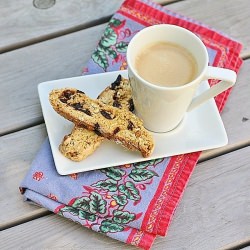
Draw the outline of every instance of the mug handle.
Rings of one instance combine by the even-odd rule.
[[[208,67],[203,80],[214,79],[222,80],[204,92],[200,95],[194,98],[193,100],[189,106],[187,112],[191,111],[205,102],[211,98],[212,98],[216,96],[234,85],[236,81],[236,73],[233,71],[228,69],[209,66]]]

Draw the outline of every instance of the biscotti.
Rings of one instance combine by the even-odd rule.
[[[104,137],[99,136],[95,133],[84,128],[75,125],[72,131],[69,135],[64,136],[63,140],[59,146],[59,149],[62,154],[68,158],[74,161],[80,161],[84,159],[93,153],[99,146],[104,139]]]
[[[84,127],[95,132],[96,134],[121,144],[131,150],[139,150],[144,158],[150,156],[154,148],[154,144],[152,136],[143,126],[142,121],[132,113],[128,111],[114,107],[110,105],[104,104],[99,100],[94,100],[90,98],[83,92],[73,88],[66,88],[62,89],[56,89],[51,92],[49,98],[51,104],[57,113],[79,126]]]
[[[81,127],[75,125],[71,133],[65,136],[59,146],[60,151],[63,155],[71,160],[76,161],[80,161],[84,159],[93,153],[99,146],[104,139],[104,137],[99,136],[94,132]],[[101,93],[98,97],[99,100],[106,104],[125,109],[132,111],[134,110],[134,107],[132,98],[131,87],[128,79],[122,77],[119,74],[115,81],[103,91]]]

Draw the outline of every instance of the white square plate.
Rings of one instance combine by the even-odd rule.
[[[73,162],[62,155],[58,149],[58,147],[65,135],[70,133],[74,125],[62,117],[55,112],[49,102],[48,96],[52,89],[67,87],[72,87],[83,91],[92,98],[96,98],[100,92],[113,82],[119,74],[127,78],[127,71],[112,72],[78,77],[44,82],[39,84],[38,89],[40,100],[48,134],[56,168],[59,174],[64,175],[80,172],[88,171],[131,163],[186,153],[205,150],[220,147],[226,145],[228,141],[226,132],[222,121],[214,100],[212,99],[186,115],[181,124],[173,131],[166,133],[153,133],[155,144],[155,149],[152,155],[148,158],[143,158],[139,152],[132,152],[127,150],[111,141],[105,140],[93,154],[80,162]],[[208,82],[203,82],[198,91],[199,93],[209,88]]]

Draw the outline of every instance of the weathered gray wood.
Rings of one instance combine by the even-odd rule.
[[[250,248],[250,238],[245,238],[247,239],[243,239],[233,243],[227,245],[222,247],[223,248],[218,249],[221,250],[229,250],[238,249],[249,250]]]
[[[222,119],[224,123],[228,136],[229,141],[227,146],[220,148],[203,152],[199,160],[204,160],[226,152],[228,152],[243,146],[250,145],[250,100],[249,96],[250,92],[250,85],[249,83],[250,79],[249,70],[250,64],[250,60],[245,60],[243,65],[238,76],[236,84],[233,89],[231,94],[222,113]]]
[[[106,250],[104,249],[118,250],[127,249],[134,250],[139,249],[132,246],[129,246],[119,241],[111,239],[99,233],[90,230],[57,215],[52,215],[43,217],[27,223],[5,230],[1,232],[0,248],[4,250],[7,249],[16,249],[17,245],[21,249],[29,249],[32,245],[32,249],[88,249],[92,250],[99,249]]]
[[[1,36],[0,43],[0,48],[3,50],[9,47],[24,43],[28,40],[38,40],[57,32],[57,33],[70,28],[81,25],[83,29],[90,22],[96,22],[100,19],[108,16],[118,9],[122,1],[112,0],[94,0],[80,1],[76,0],[70,1],[64,0],[60,1],[56,1],[56,4],[50,8],[46,9],[38,9],[33,6],[33,1],[21,1],[16,0],[12,1],[1,1],[0,4],[1,13],[0,22],[0,32]]]
[[[73,0],[70,1],[66,0],[57,1],[50,8],[42,9],[37,8],[33,5],[33,1],[25,1],[14,0],[10,1],[0,1],[0,8],[1,12],[0,19],[0,52],[6,51],[51,38],[79,30],[102,22],[109,17],[119,8],[123,1],[124,0],[83,0],[85,1]],[[172,0],[157,0],[158,3],[165,4],[174,1]]]
[[[41,43],[1,55],[0,60],[0,64],[1,86],[2,90],[0,94],[0,106],[5,108],[0,110],[0,115],[5,118],[0,125],[0,134],[6,133],[39,123],[42,121],[41,111],[36,88],[37,83],[48,80],[80,75],[83,66],[89,58],[101,35],[106,24],[99,26]],[[220,20],[214,19],[217,17],[226,19],[228,24],[223,27],[217,27],[230,34],[230,27],[235,24],[235,18],[239,16],[247,10],[249,5],[245,6],[245,1],[239,1],[238,5],[228,3],[234,11],[234,15],[227,16],[227,12],[222,11],[221,1],[215,1],[211,8],[221,10],[220,15],[209,15],[216,28]],[[169,5],[171,9],[176,8],[177,11],[192,11],[184,14],[191,15],[196,19],[205,11],[200,11],[192,12],[194,8],[188,7],[186,1]],[[245,28],[250,26],[248,18],[245,24],[235,29],[243,34],[247,34]],[[196,1],[194,6],[199,6],[194,9],[198,9],[204,8],[202,3]],[[246,40],[244,46],[248,47],[249,41]],[[182,9],[183,4],[186,8]],[[238,34],[240,38],[242,34]]]
[[[235,246],[243,241],[250,238],[250,200],[249,196],[250,184],[249,180],[250,176],[249,166],[250,164],[250,147],[248,147],[199,164],[196,168],[191,178],[181,202],[177,210],[169,230],[167,237],[157,238],[152,249],[217,249],[230,244]],[[13,249],[17,244],[20,248],[25,249],[31,246],[37,249],[59,249],[63,248],[74,249],[80,249],[84,246],[87,249],[124,249],[125,245],[102,235],[95,233],[56,215],[50,215],[6,230],[1,233],[0,249]],[[132,246],[127,249],[134,249]]]
[[[169,5],[168,8],[172,10],[202,22],[216,29],[241,42],[244,47],[242,53],[241,52],[242,57],[250,57],[250,38],[249,34],[250,22],[249,16],[250,10],[250,5],[248,1],[242,0],[213,1],[209,0],[188,0]]]
[[[178,207],[170,228],[168,235],[165,239],[160,239],[156,242],[155,247],[167,249],[217,249],[233,243],[236,245],[241,240],[250,239],[250,181],[249,183],[250,173],[249,169],[250,163],[250,146],[246,148],[224,155],[202,163],[198,164],[190,180],[179,207]]]
[[[44,214],[45,209],[30,205],[24,202],[18,188],[28,169],[37,151],[38,151],[46,136],[46,132],[45,125],[40,125],[5,136],[0,138],[0,177],[1,188],[0,197],[0,228],[4,227],[25,219],[34,217],[38,214]]]
[[[1,81],[0,104],[0,113],[4,119],[1,119],[0,128],[0,134],[8,132],[39,123],[43,121],[38,94],[37,87],[38,83],[49,80],[64,78],[81,75],[82,68],[89,59],[105,27],[105,24],[88,29],[41,43],[11,52],[0,55],[0,73]]]
[[[105,27],[105,24],[58,38],[1,55],[0,60],[1,91],[0,94],[0,106],[5,108],[0,109],[0,116],[5,118],[0,122],[0,134],[11,132],[34,124],[42,122],[42,116],[37,91],[37,84],[43,81],[80,75],[82,67],[86,64]],[[238,79],[237,87],[242,89],[242,95],[244,95],[244,105],[241,106],[241,116],[236,119],[241,121],[244,115],[249,118],[248,104],[247,92],[241,88],[241,84],[246,84],[246,87],[249,88],[248,82],[250,78],[248,72],[249,62],[245,61],[248,66],[243,66],[244,69],[240,72]],[[238,113],[239,102],[242,99],[241,95],[233,91],[232,96],[236,95],[240,98],[236,100],[237,102],[231,104]],[[249,128],[249,120],[243,123],[239,122],[244,127]],[[231,118],[231,114],[228,114],[228,122],[234,122]],[[243,133],[242,126],[237,126],[240,133]]]
[[[121,0],[117,1],[101,1],[97,0],[93,1],[57,1],[55,5],[48,9],[38,9],[33,6],[31,1],[22,2],[17,0],[13,1],[2,1],[0,4],[1,13],[0,20],[0,51],[5,51],[36,42],[85,28],[100,22],[100,19],[104,20],[117,10],[122,2]],[[229,35],[240,40],[244,45],[242,56],[249,56],[249,49],[250,43],[248,33],[250,22],[248,16],[250,9],[249,5],[247,1],[241,0],[237,1],[237,4],[232,0],[226,2],[222,1],[217,1],[212,3],[208,0],[205,1],[194,0],[190,1],[181,1],[178,3],[170,4],[168,8],[201,21],[224,32]],[[173,0],[155,0],[161,4],[167,4],[177,1]]]

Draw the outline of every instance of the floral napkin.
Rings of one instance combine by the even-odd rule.
[[[142,163],[131,164],[88,172],[61,176],[56,171],[48,139],[47,138],[33,162],[31,167],[21,185],[20,189],[26,200],[36,203],[55,213],[70,219],[84,226],[113,238],[145,249],[149,249],[157,235],[165,236],[177,205],[200,155],[200,152],[147,161]],[[109,22],[87,66],[84,70],[84,74],[89,74],[126,69],[126,51],[128,43],[135,34],[146,26],[163,23],[178,25],[190,30],[200,37],[206,46],[208,51],[211,65],[228,68],[238,72],[242,62],[239,56],[242,46],[228,37],[196,21],[172,12],[161,6],[147,0],[126,0]],[[229,89],[215,98],[219,111],[223,109],[228,96],[231,90]],[[209,85],[217,84],[213,79]]]

